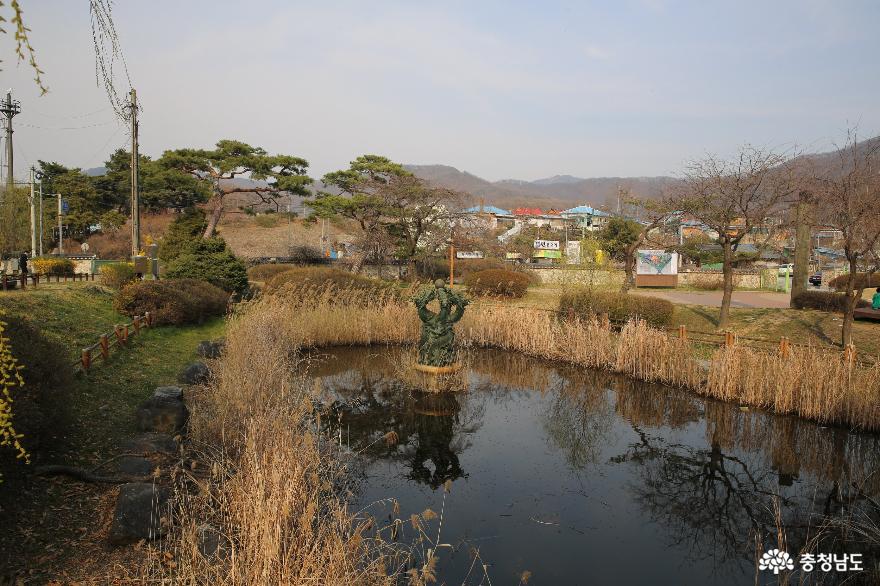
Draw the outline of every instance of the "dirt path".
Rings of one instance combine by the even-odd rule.
[[[722,298],[722,291],[687,291],[638,289],[637,294],[662,298],[677,304],[698,305],[720,307]],[[788,308],[790,296],[788,293],[780,293],[764,291],[734,291],[731,306],[742,308],[772,308],[781,309]]]

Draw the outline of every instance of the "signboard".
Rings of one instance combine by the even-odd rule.
[[[534,248],[537,250],[560,250],[560,241],[544,240],[534,240]]]
[[[678,253],[661,250],[638,250],[637,254],[636,275],[677,275],[678,261]]]
[[[533,254],[533,258],[542,258],[561,259],[562,255],[561,251],[557,250],[538,250]]]
[[[518,260],[522,259],[523,255],[521,253],[515,252],[508,252],[505,254],[505,258],[509,260]]]
[[[456,251],[456,258],[461,259],[480,259],[484,258],[483,252],[479,251]]]
[[[60,204],[61,208],[61,213],[62,215],[66,215],[69,211],[69,204],[68,200],[62,199]]]
[[[579,264],[581,260],[581,252],[580,241],[568,241],[566,244],[566,248],[565,252],[567,259],[568,264]]]

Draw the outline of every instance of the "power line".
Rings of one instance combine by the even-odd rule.
[[[25,123],[18,123],[22,126],[39,129],[53,131],[60,131],[77,130],[105,126],[119,122],[116,120],[111,120],[109,121],[82,126],[70,127],[45,127],[37,125]]]
[[[30,111],[30,113],[40,116],[48,118],[61,119],[68,119],[73,120],[77,119],[86,118],[94,115],[113,110],[109,107],[103,107],[103,108],[90,112],[82,114],[70,116],[66,115],[49,114],[36,111]]]

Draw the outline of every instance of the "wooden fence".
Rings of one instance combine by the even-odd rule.
[[[77,364],[86,374],[93,365],[93,359],[99,357],[105,361],[109,360],[110,349],[114,347],[121,348],[127,347],[131,338],[138,335],[142,329],[154,327],[154,317],[149,311],[142,316],[135,316],[131,322],[127,324],[116,325],[112,332],[100,335],[96,343],[82,350],[80,359]],[[97,356],[93,356],[94,351],[98,351]]]
[[[29,280],[33,287],[37,287],[41,281],[45,283],[51,283],[53,275],[56,283],[72,281],[95,281],[95,273],[76,273],[68,275],[55,275],[32,273],[11,275],[3,274],[0,278],[0,283],[3,291],[16,288],[18,285],[24,290],[28,285]]]

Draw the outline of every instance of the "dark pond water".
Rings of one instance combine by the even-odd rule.
[[[817,529],[821,517],[862,520],[880,491],[878,437],[746,410],[733,405],[702,399],[682,391],[499,351],[478,350],[465,356],[466,367],[451,382],[464,393],[424,393],[424,379],[407,366],[415,359],[411,350],[398,348],[338,349],[318,355],[310,370],[315,389],[329,413],[327,429],[358,454],[360,478],[353,507],[375,517],[377,527],[387,526],[394,517],[404,521],[396,538],[422,555],[430,543],[419,543],[409,518],[428,509],[443,514],[438,543],[438,518],[423,523],[432,542],[449,545],[437,549],[439,583],[517,584],[525,572],[530,572],[529,584],[777,584],[781,578],[756,568],[763,551],[780,546],[780,533],[797,571],[804,548],[816,554],[861,554],[864,571],[824,572],[818,563],[813,572],[797,574],[791,583],[874,583],[868,572],[876,568],[879,552],[856,533]],[[383,441],[383,434],[394,431],[397,443]]]

